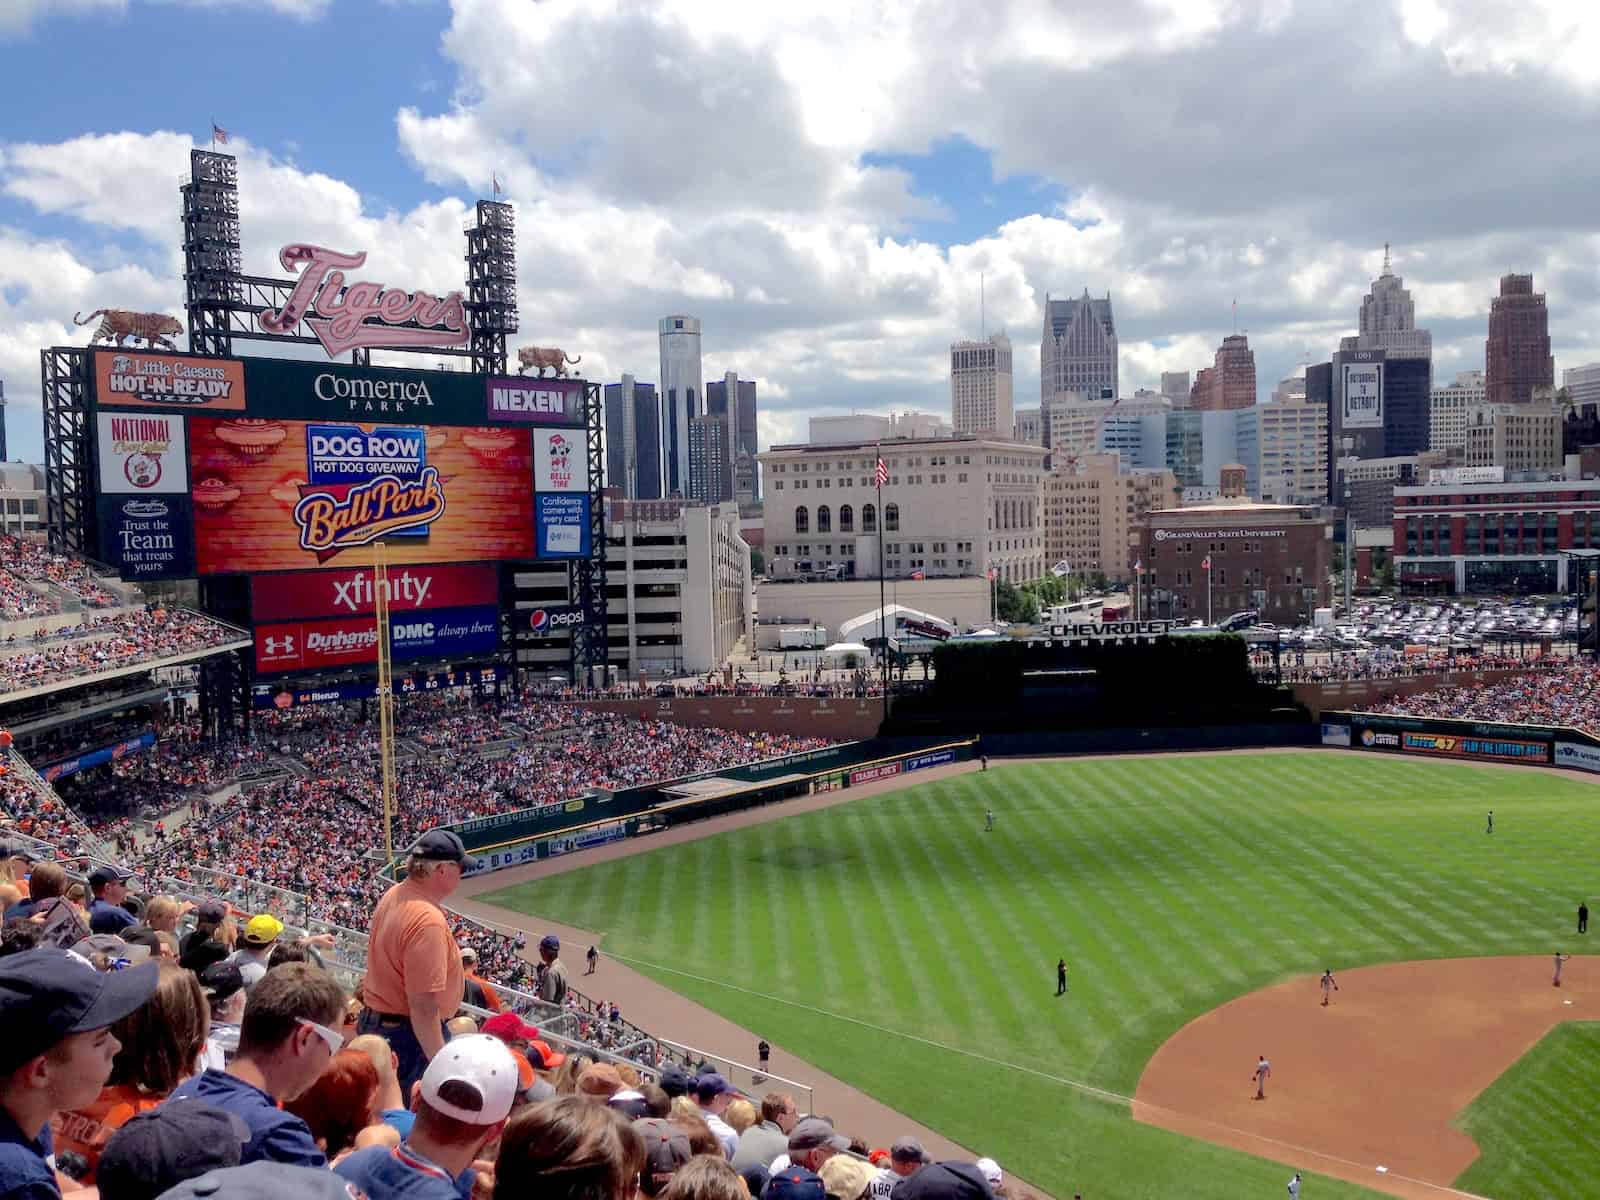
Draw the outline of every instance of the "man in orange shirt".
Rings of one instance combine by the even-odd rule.
[[[375,908],[369,932],[368,968],[363,987],[365,1006],[358,1025],[359,1033],[383,1036],[398,1059],[397,1074],[403,1095],[409,1095],[412,1084],[420,1080],[430,1059],[445,1045],[444,1023],[454,1016],[463,998],[464,971],[459,950],[442,908],[442,902],[455,891],[473,863],[459,837],[449,830],[433,830],[423,835],[408,854],[405,879],[389,889]]]

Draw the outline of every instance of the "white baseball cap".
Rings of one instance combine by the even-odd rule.
[[[493,1125],[505,1119],[509,1114],[520,1084],[517,1066],[509,1048],[498,1038],[483,1033],[451,1039],[431,1060],[421,1081],[421,1096],[431,1107],[444,1115],[471,1125]],[[466,1086],[480,1101],[474,1106],[458,1102],[468,1100],[457,1086],[449,1089],[456,1100],[442,1098],[441,1090],[452,1084]]]
[[[984,1177],[991,1186],[999,1185],[1003,1178],[1001,1169],[993,1158],[984,1157],[977,1160],[975,1164]]]

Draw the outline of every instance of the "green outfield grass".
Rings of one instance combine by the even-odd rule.
[[[1361,754],[1310,753],[1268,756],[1201,756],[1004,765],[577,871],[483,897],[491,902],[605,932],[604,950],[1002,1163],[1060,1197],[1282,1196],[1284,1168],[1134,1123],[1123,1105],[1074,1090],[1068,1080],[1129,1096],[1152,1052],[1188,1020],[1236,996],[1293,975],[1416,958],[1549,952],[1552,934],[1570,935],[1573,906],[1594,882],[1593,857],[1583,837],[1600,797],[1593,786],[1554,774],[1480,769]],[[1600,1180],[1600,1155],[1591,1143],[1566,1148],[1590,1179]],[[1316,1180],[1313,1199],[1369,1194],[1346,1183]],[[1055,999],[1055,960],[1064,954],[1073,971],[1070,997]],[[982,832],[984,808],[995,809],[996,831]],[[1494,808],[1497,832],[1484,835],[1484,810]]]
[[[1482,1155],[1457,1181],[1462,1188],[1489,1196],[1578,1197],[1600,1194],[1595,1165],[1600,1161],[1600,1129],[1595,1125],[1594,1098],[1600,1075],[1600,1022],[1573,1022],[1557,1027],[1470,1105],[1457,1123],[1476,1140]]]

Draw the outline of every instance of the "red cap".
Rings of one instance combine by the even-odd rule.
[[[526,1023],[514,1012],[505,1011],[488,1018],[482,1026],[481,1032],[495,1037],[507,1043],[519,1041],[533,1041],[539,1037],[539,1029]]]

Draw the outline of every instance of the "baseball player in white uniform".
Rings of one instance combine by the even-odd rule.
[[[1287,1183],[1287,1189],[1290,1200],[1298,1200],[1301,1188],[1301,1175],[1297,1171]]]
[[[1330,969],[1326,969],[1320,980],[1320,986],[1322,993],[1322,1006],[1328,1006],[1330,1002],[1330,993],[1339,990],[1338,985]]]
[[[1270,1064],[1264,1055],[1260,1055],[1252,1076],[1257,1088],[1254,1099],[1265,1099],[1264,1087],[1266,1079],[1272,1074]]]
[[[1552,986],[1557,987],[1561,986],[1561,976],[1564,963],[1571,957],[1568,954],[1558,952],[1554,954],[1554,974],[1552,982]]]

